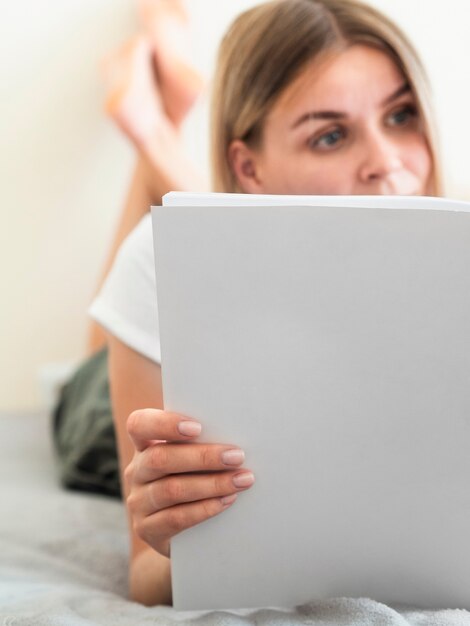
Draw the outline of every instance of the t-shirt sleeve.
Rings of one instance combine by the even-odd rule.
[[[160,363],[161,359],[156,285],[151,214],[147,213],[121,244],[112,267],[101,289],[88,310],[89,315],[109,332],[128,346],[155,362]]]

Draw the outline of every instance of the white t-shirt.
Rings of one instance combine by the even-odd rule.
[[[122,243],[115,258],[114,263],[101,289],[88,310],[89,315],[125,344],[157,363],[161,363],[161,356],[159,330],[152,227],[151,214],[147,213]]]

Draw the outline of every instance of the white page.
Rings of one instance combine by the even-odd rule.
[[[198,418],[204,426],[201,441],[232,443],[246,450],[246,467],[254,471],[257,483],[223,513],[176,536],[171,544],[173,600],[176,609],[199,609],[288,606],[330,596],[365,596],[390,604],[402,602],[433,608],[458,607],[470,609],[470,544],[469,442],[470,438],[470,217],[465,210],[418,210],[285,206],[245,206],[153,207],[153,214],[165,408]]]
[[[365,208],[402,209],[416,209],[458,211],[470,211],[470,204],[466,202],[444,198],[420,196],[347,196],[283,195],[216,193],[169,192],[163,196],[162,201],[163,206],[240,206],[311,206]]]

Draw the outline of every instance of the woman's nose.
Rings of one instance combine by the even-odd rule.
[[[379,181],[384,179],[391,173],[396,171],[404,167],[402,161],[396,147],[393,142],[382,134],[375,132],[368,136],[364,146],[364,157],[360,165],[359,174],[362,183],[369,183]]]

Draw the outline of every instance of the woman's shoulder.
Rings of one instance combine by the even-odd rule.
[[[129,347],[157,362],[160,360],[160,349],[158,327],[158,314],[151,214],[147,213],[139,222],[122,243],[116,256],[113,265],[100,290],[89,309],[89,314],[100,324]]]
[[[127,236],[122,243],[115,258],[113,265],[104,286],[104,292],[108,288],[123,284],[123,292],[133,290],[138,292],[141,298],[146,294],[153,299],[155,288],[155,274],[153,236],[151,214],[149,213],[144,215],[135,227]]]

